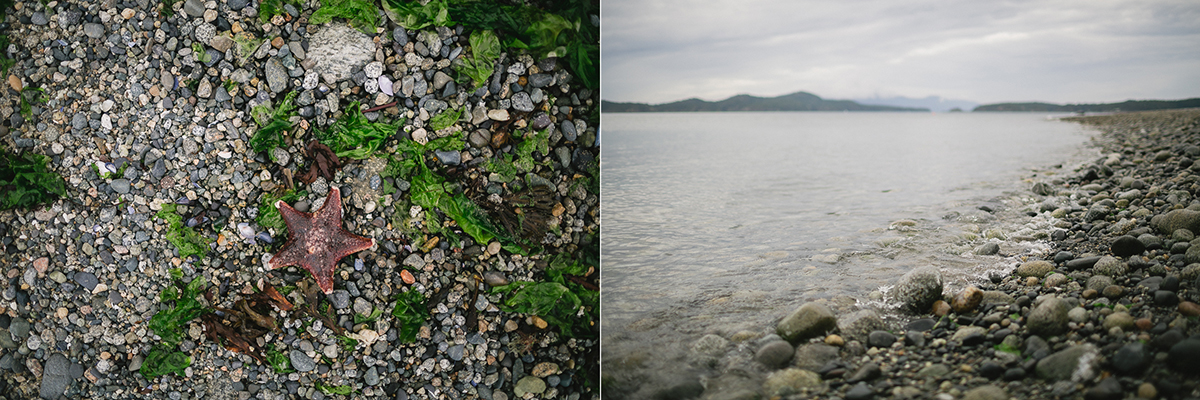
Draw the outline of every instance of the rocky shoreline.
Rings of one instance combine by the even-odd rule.
[[[709,334],[692,343],[686,360],[688,372],[653,384],[639,384],[623,372],[639,362],[637,356],[606,361],[604,398],[705,399],[969,399],[1200,399],[1200,275],[1200,247],[1195,236],[1200,226],[1200,164],[1192,161],[1200,155],[1200,110],[1192,109],[1066,118],[1102,131],[1093,141],[1103,156],[1064,174],[1029,177],[1031,188],[1006,210],[985,210],[1050,221],[1046,229],[1016,240],[1048,240],[1046,251],[1005,255],[1000,244],[980,239],[975,255],[1008,259],[1012,272],[983,277],[964,288],[949,288],[937,266],[917,266],[892,287],[871,296],[882,308],[845,296],[805,303],[774,325],[763,329]]]
[[[599,221],[598,158],[598,94],[572,73],[570,61],[505,47],[489,58],[474,37],[478,30],[456,24],[402,28],[380,9],[369,10],[380,21],[374,30],[339,18],[323,23],[310,22],[322,5],[348,2],[308,0],[56,1],[8,2],[0,33],[9,40],[0,51],[9,60],[0,103],[0,146],[7,152],[46,155],[49,170],[64,179],[68,196],[37,207],[0,212],[0,400],[75,398],[244,399],[325,398],[449,399],[590,398],[597,396],[599,334],[586,317],[599,309],[585,298],[576,318],[582,325],[560,329],[545,309],[521,308],[515,294],[554,277],[583,296],[599,289],[599,266],[587,259],[598,252]],[[316,211],[340,187],[344,229],[372,240],[375,246],[341,259],[334,268],[332,292],[324,296],[304,268],[268,269],[267,262],[290,237],[260,218],[282,196],[300,212]],[[466,201],[421,208],[416,197],[435,192],[420,182],[435,182],[444,197],[481,203],[494,225],[521,243],[484,239],[459,219]],[[179,344],[165,347],[152,318],[181,307],[180,293],[191,294],[209,314],[181,324]],[[365,123],[392,127],[371,148],[322,150],[314,145],[323,133],[353,138]],[[160,347],[191,359],[178,373],[145,374]],[[255,151],[257,135],[269,122],[285,126],[273,150]],[[196,248],[178,247],[164,213],[195,233]],[[424,309],[422,321],[401,320],[401,294],[414,294],[409,310]],[[599,27],[598,9],[574,28]],[[260,108],[277,112],[277,121],[261,120]],[[462,73],[466,62],[487,80]]]

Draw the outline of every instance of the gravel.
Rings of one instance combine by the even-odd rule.
[[[505,68],[492,80],[506,92],[482,90],[459,76],[454,65],[471,56],[470,28],[433,26],[409,31],[384,18],[381,33],[364,33],[340,21],[321,25],[307,23],[320,2],[286,5],[288,15],[263,24],[256,3],[244,0],[183,0],[162,11],[163,2],[16,2],[0,30],[10,38],[14,62],[5,84],[44,90],[46,100],[23,117],[15,95],[0,103],[0,146],[50,156],[49,168],[66,181],[68,197],[33,209],[0,211],[0,352],[0,398],[341,398],[316,388],[348,386],[357,398],[519,399],[515,383],[529,378],[521,389],[541,398],[598,398],[599,326],[570,338],[533,315],[504,311],[510,292],[492,294],[490,288],[512,282],[545,280],[547,264],[559,254],[575,257],[589,249],[600,231],[600,198],[585,183],[599,177],[548,154],[534,153],[534,164],[511,182],[499,182],[487,168],[488,162],[515,155],[526,126],[549,132],[549,147],[595,161],[600,148],[573,138],[597,136],[596,118],[567,140],[559,128],[595,117],[600,93],[583,87],[559,61],[511,50],[496,62]],[[294,203],[300,212],[319,208],[331,184],[342,188],[344,228],[377,241],[377,246],[342,259],[334,272],[335,292],[317,299],[329,318],[326,322],[299,312],[264,308],[278,328],[262,335],[237,326],[252,342],[286,358],[294,371],[278,374],[269,364],[213,340],[199,318],[183,325],[179,349],[193,361],[182,373],[146,379],[151,351],[164,342],[148,325],[149,318],[173,305],[159,297],[173,283],[172,270],[186,282],[201,278],[211,289],[201,303],[228,316],[239,312],[238,301],[271,284],[296,305],[305,303],[300,287],[313,278],[298,268],[266,269],[264,259],[289,240],[286,234],[259,225],[259,206],[267,197],[292,186],[307,193]],[[305,146],[356,102],[367,107],[395,104],[368,114],[371,120],[400,123],[399,129],[380,151],[394,153],[399,139],[421,130],[435,137],[479,132],[484,140],[437,154],[437,173],[484,206],[490,194],[511,210],[520,188],[548,182],[547,229],[529,240],[544,250],[521,256],[495,240],[478,244],[440,211],[412,209],[409,190],[411,177],[380,178],[386,159],[344,160],[332,177],[306,183],[297,178],[315,161]],[[248,147],[259,126],[250,113],[257,104],[278,105],[295,90],[299,115],[273,158]],[[176,204],[185,224],[210,241],[207,255],[182,257],[168,239],[167,224],[156,215],[167,204]],[[397,295],[408,290],[424,294],[430,315],[411,342],[401,339],[403,327],[391,313]],[[468,118],[439,133],[428,129],[429,119],[446,109],[461,109]],[[562,366],[560,373],[533,378],[533,366],[548,362]],[[504,124],[472,116],[504,113]],[[447,233],[431,233],[432,222],[443,223]],[[197,60],[193,47],[212,58],[206,64]],[[583,279],[598,286],[598,269]],[[502,131],[507,141],[491,140]],[[405,268],[412,282],[399,278]],[[541,85],[512,85],[521,80]]]

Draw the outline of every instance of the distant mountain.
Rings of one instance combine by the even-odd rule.
[[[735,111],[926,111],[930,111],[925,108],[914,108],[872,105],[864,105],[850,100],[826,100],[810,93],[797,92],[791,94],[769,98],[746,95],[737,95],[721,101],[710,102],[694,98],[665,104],[651,105],[640,103],[625,103],[601,101],[601,112],[712,112]]]
[[[1143,111],[1200,107],[1200,97],[1181,100],[1133,100],[1117,103],[1093,104],[1071,104],[1061,105],[1049,103],[1032,102],[1024,103],[1007,103],[987,104],[976,107],[973,111],[978,112],[984,111],[997,112],[1103,112]]]
[[[916,98],[900,97],[851,99],[861,104],[916,108],[925,108],[935,112],[947,112],[957,108],[961,110],[969,110],[979,105],[979,103],[969,101],[944,99],[938,96],[930,96],[923,98]]]

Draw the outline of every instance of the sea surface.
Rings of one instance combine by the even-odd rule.
[[[861,113],[759,112],[751,113],[645,113],[601,115],[605,150],[602,155],[604,224],[602,239],[602,345],[618,352],[685,344],[704,333],[770,329],[771,324],[808,300],[848,296],[866,305],[913,267],[933,264],[945,270],[951,285],[968,283],[1014,267],[1012,256],[1039,251],[1045,244],[1038,235],[1050,221],[1028,216],[1039,200],[1028,190],[1035,180],[1050,180],[1099,155],[1083,146],[1094,133],[1043,113]],[[1001,256],[975,256],[974,249],[991,240],[1003,248]]]

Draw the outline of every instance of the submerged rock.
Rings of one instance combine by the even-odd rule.
[[[942,298],[943,286],[943,281],[941,273],[936,267],[928,266],[915,269],[904,275],[897,284],[888,294],[893,301],[900,303],[902,307],[911,312],[918,313],[928,313],[934,302]]]
[[[824,336],[828,332],[837,327],[837,321],[831,310],[822,304],[814,303],[806,303],[777,324],[777,334],[784,339],[794,344],[811,338]]]

